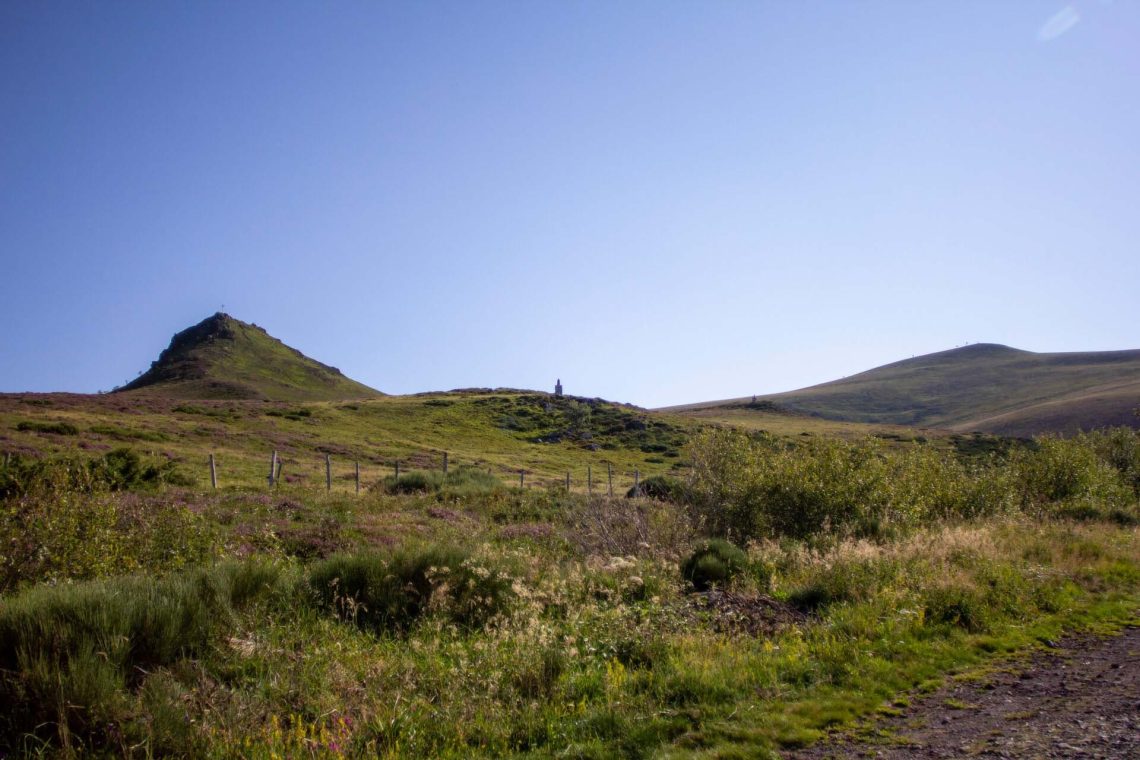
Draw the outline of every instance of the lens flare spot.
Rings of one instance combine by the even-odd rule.
[[[1044,23],[1039,30],[1037,36],[1039,41],[1046,42],[1056,39],[1070,30],[1080,21],[1080,15],[1074,7],[1069,5],[1055,14]]]

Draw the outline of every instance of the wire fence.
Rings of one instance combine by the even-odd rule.
[[[305,467],[298,458],[291,457],[288,462],[274,449],[269,457],[264,481],[270,490],[281,485],[318,485],[328,492],[349,490],[359,494],[385,482],[396,482],[413,471],[439,471],[445,476],[460,469],[476,469],[498,479],[506,486],[522,488],[556,488],[593,495],[621,496],[641,486],[645,475],[639,469],[627,470],[615,468],[612,462],[603,462],[565,471],[564,475],[551,476],[549,467],[540,472],[530,468],[512,468],[477,460],[467,463],[458,462],[447,452],[421,452],[383,461],[374,460],[367,462],[362,474],[361,459],[343,460],[328,453],[315,466]],[[224,485],[249,486],[248,478],[226,483],[225,474],[215,454],[210,453],[207,462],[210,487],[215,490]]]

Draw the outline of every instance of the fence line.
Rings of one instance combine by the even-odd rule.
[[[551,480],[536,477],[530,480],[525,476],[535,474],[526,468],[500,468],[499,480],[503,480],[502,474],[518,472],[518,488],[562,486],[568,493],[573,491],[573,470],[567,470],[564,478]],[[271,490],[284,483],[282,476],[285,457],[281,456],[278,450],[272,449],[267,481]],[[441,467],[444,474],[448,473],[451,464],[459,464],[450,457],[449,452],[429,452],[424,455],[413,455],[409,458],[427,461],[429,471],[431,461],[437,454],[442,456],[435,460]],[[352,473],[346,473],[340,479],[352,479],[355,494],[360,494],[363,481],[360,459],[354,459]],[[218,489],[220,465],[216,456],[212,451],[208,456],[208,469],[211,487],[214,491]],[[325,453],[324,462],[326,492],[333,492],[333,461],[331,453]],[[402,459],[393,457],[391,464],[393,475],[382,476],[371,483],[378,483],[390,477],[396,481],[409,471],[401,468]],[[615,473],[612,462],[606,461],[606,495],[614,497]],[[588,461],[585,465],[585,493],[591,497],[594,493],[593,464]],[[632,475],[632,490],[641,490],[641,475],[639,467],[623,474]],[[483,461],[482,465],[472,463],[482,470],[485,465],[488,475],[495,476],[494,467]],[[305,478],[303,470],[295,477]],[[382,468],[386,466],[382,461],[376,464]]]

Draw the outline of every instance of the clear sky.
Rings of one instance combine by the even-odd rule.
[[[0,391],[105,390],[134,378],[165,347],[173,333],[223,309],[369,385],[392,394],[488,385],[550,389],[560,376],[567,392],[655,406],[794,389],[914,355],[985,340],[1037,351],[1140,349],[1140,2],[612,2],[74,2],[7,0],[0,11]]]

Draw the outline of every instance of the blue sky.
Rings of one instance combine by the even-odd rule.
[[[378,390],[401,393],[475,386],[549,387],[560,376],[568,392],[654,406],[793,389],[914,355],[987,340],[1041,352],[1140,348],[1140,4],[1121,2],[795,2],[75,3],[10,1],[0,9],[0,391],[105,390],[134,378],[179,330],[222,308]]]

